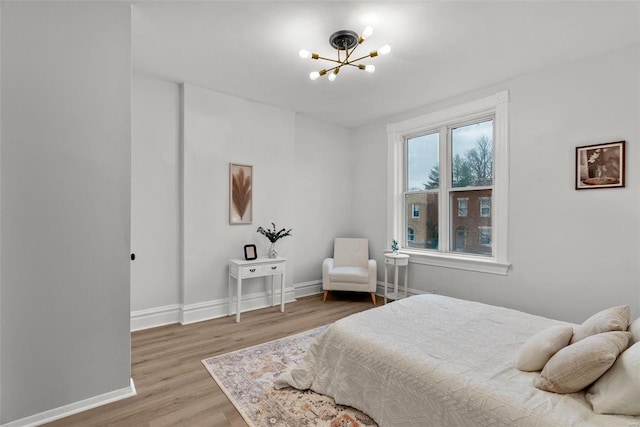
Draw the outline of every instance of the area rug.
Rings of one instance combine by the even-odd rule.
[[[332,398],[309,391],[301,391],[290,387],[277,391],[273,386],[274,380],[289,366],[300,361],[314,337],[321,333],[327,326],[252,347],[203,360],[202,362],[210,374],[238,410],[250,427],[325,427],[362,427],[376,426],[375,422],[367,415],[353,408],[336,404]]]

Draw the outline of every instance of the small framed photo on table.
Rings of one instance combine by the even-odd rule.
[[[244,254],[245,260],[253,260],[257,259],[257,254],[256,245],[252,244],[249,244],[244,246]]]
[[[575,185],[576,190],[587,189],[612,188],[617,187],[625,187],[625,141],[607,143],[578,147],[576,148]]]

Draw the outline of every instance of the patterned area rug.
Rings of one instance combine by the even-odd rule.
[[[274,389],[273,380],[290,365],[296,363],[302,358],[314,337],[321,333],[327,326],[274,341],[207,359],[202,362],[213,378],[238,410],[250,427],[274,427],[314,427],[319,426],[336,427],[355,427],[376,426],[375,422],[365,414],[353,408],[336,404],[333,399],[308,390],[302,391],[290,387],[279,390]]]

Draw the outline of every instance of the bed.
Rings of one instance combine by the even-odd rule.
[[[540,373],[519,371],[514,366],[514,360],[519,349],[526,340],[540,331],[551,326],[572,324],[504,308],[432,294],[410,297],[339,320],[333,324],[313,342],[301,362],[285,371],[276,381],[276,388],[291,386],[300,389],[309,389],[334,398],[337,403],[354,407],[368,414],[381,426],[459,427],[466,426],[572,426],[633,427],[640,426],[640,417],[613,415],[600,415],[593,412],[583,393],[557,394],[539,390],[531,384]]]

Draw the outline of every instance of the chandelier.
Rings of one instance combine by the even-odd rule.
[[[337,31],[330,36],[329,41],[330,45],[337,50],[337,59],[332,59],[320,56],[319,54],[310,52],[304,49],[300,50],[299,56],[304,59],[310,58],[310,59],[330,61],[336,64],[334,67],[311,72],[309,76],[311,80],[315,80],[321,76],[328,74],[328,79],[333,82],[343,66],[351,66],[371,73],[375,71],[375,66],[370,64],[366,65],[356,63],[368,58],[372,58],[381,55],[385,55],[389,53],[391,49],[390,45],[386,45],[377,50],[369,52],[367,55],[359,57],[355,59],[351,59],[352,55],[359,45],[363,43],[373,32],[372,27],[367,26],[360,37],[356,32],[348,30]]]

